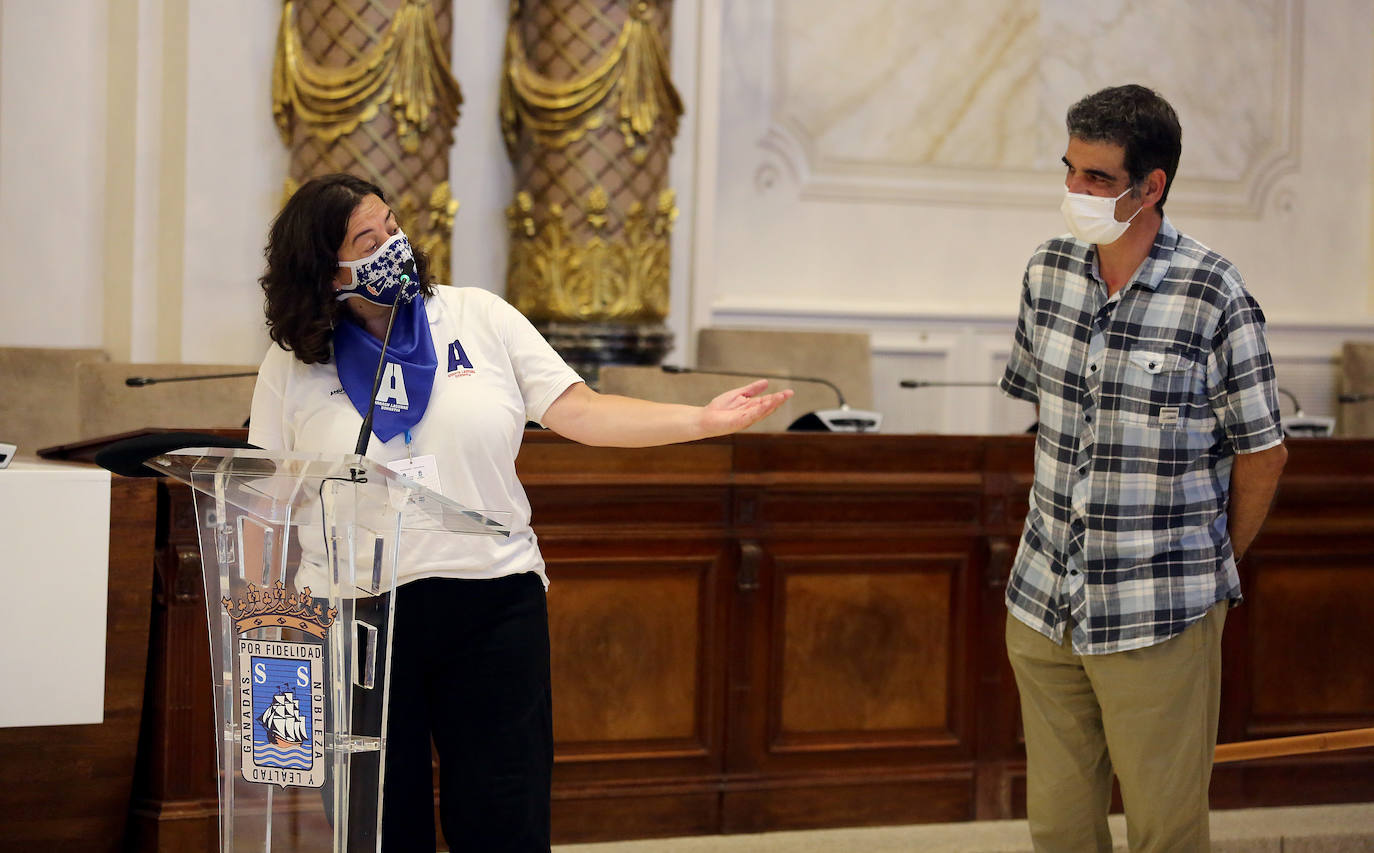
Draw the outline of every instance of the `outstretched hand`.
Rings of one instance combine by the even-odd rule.
[[[768,386],[768,380],[760,379],[749,384],[726,392],[715,398],[702,409],[702,428],[705,436],[719,436],[743,430],[772,413],[783,403],[793,396],[794,392],[791,388],[757,397]]]

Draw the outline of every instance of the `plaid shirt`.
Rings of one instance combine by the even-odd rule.
[[[1039,404],[1035,474],[1024,531],[1005,593],[1011,615],[1059,643],[1064,624],[1072,618],[1072,646],[1077,654],[1103,654],[1151,646],[1178,634],[1220,600],[1240,600],[1240,585],[1227,529],[1228,490],[1234,454],[1262,451],[1282,442],[1273,368],[1263,331],[1264,317],[1234,267],[1217,253],[1178,232],[1164,219],[1149,255],[1127,285],[1110,298],[1099,273],[1095,247],[1065,236],[1045,242],[1027,264],[1013,349],[1000,386],[1006,394]]]

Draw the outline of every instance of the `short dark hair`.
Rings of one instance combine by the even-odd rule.
[[[259,282],[265,294],[265,310],[269,334],[274,342],[306,364],[329,362],[331,356],[333,328],[345,306],[336,299],[333,281],[339,269],[338,257],[351,215],[365,196],[374,195],[385,202],[385,195],[376,185],[348,174],[331,174],[309,180],[292,195],[272,224],[265,250],[267,267]],[[428,274],[428,258],[412,244],[420,290],[427,297],[434,293]]]
[[[1066,123],[1069,136],[1089,142],[1111,142],[1124,148],[1124,163],[1132,185],[1138,185],[1154,168],[1162,169],[1166,175],[1166,184],[1156,207],[1161,213],[1176,171],[1181,152],[1181,128],[1175,111],[1170,104],[1157,93],[1143,86],[1132,84],[1104,89],[1081,99],[1068,110]]]

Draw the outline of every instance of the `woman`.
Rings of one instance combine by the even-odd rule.
[[[529,523],[530,506],[514,472],[525,422],[532,420],[583,444],[632,447],[688,441],[739,431],[769,414],[791,395],[791,390],[760,396],[766,381],[729,391],[702,408],[598,394],[586,386],[522,316],[501,299],[479,288],[435,288],[429,281],[425,257],[410,248],[379,188],[353,176],[333,175],[309,181],[294,194],[272,225],[262,279],[272,346],[262,364],[252,406],[250,442],[268,450],[353,452],[394,302],[397,306],[367,455],[376,461],[408,469],[423,482],[468,507],[511,511],[510,537],[453,536],[408,552],[399,569],[392,644],[390,720],[406,720],[388,732],[383,803],[383,849],[398,851],[434,850],[430,734],[440,755],[440,814],[445,836],[454,849],[548,851],[549,801],[553,746],[544,565]]]

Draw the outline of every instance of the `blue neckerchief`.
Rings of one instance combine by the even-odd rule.
[[[437,366],[437,359],[423,299],[416,299],[398,306],[386,357],[388,365],[378,392],[372,431],[382,442],[413,428],[422,418],[429,400]],[[381,354],[381,342],[353,320],[349,312],[344,311],[334,331],[333,346],[337,372],[348,398],[364,418],[368,410],[368,398]]]

